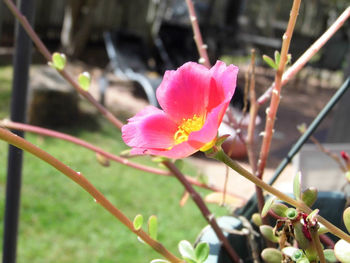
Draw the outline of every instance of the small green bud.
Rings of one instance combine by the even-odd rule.
[[[303,252],[301,251],[303,250],[298,249],[292,254],[291,258],[293,261],[297,261],[303,258],[304,256]]]
[[[281,263],[283,258],[282,253],[278,250],[274,248],[267,248],[262,251],[261,256],[265,262],[270,263]]]
[[[49,62],[49,65],[58,70],[63,70],[66,64],[66,58],[65,54],[56,52],[52,54],[52,62]]]
[[[268,240],[272,242],[277,243],[279,242],[279,238],[275,235],[272,227],[268,225],[261,225],[259,228],[262,235]]]
[[[184,259],[189,259],[195,261],[196,259],[196,257],[194,249],[192,245],[189,241],[185,240],[181,240],[178,245],[178,249],[181,255]]]
[[[301,196],[301,172],[298,172],[296,176],[294,177],[293,184],[293,192],[296,199],[296,200],[300,200]]]
[[[136,215],[133,221],[133,225],[135,230],[140,230],[142,226],[143,222],[143,216],[141,214],[137,214],[139,215]]]
[[[271,68],[276,69],[278,68],[278,64],[277,66],[275,62],[273,59],[266,55],[263,55],[262,57],[263,59]]]
[[[78,77],[78,81],[80,86],[83,90],[88,91],[90,87],[91,83],[91,77],[89,73],[88,72],[85,72],[81,73]]]
[[[209,256],[210,248],[207,242],[202,242],[198,244],[195,249],[195,255],[197,262],[201,263],[205,261],[208,257]]]
[[[297,210],[294,208],[288,208],[285,213],[288,219],[293,220],[297,218],[298,214]]]
[[[251,219],[253,223],[257,226],[261,226],[262,224],[262,219],[260,214],[259,213],[255,213],[253,214]]]
[[[154,215],[153,215],[149,217],[148,224],[148,232],[151,238],[155,240],[157,240],[158,225],[158,221],[156,216]]]

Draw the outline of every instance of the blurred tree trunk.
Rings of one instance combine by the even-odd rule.
[[[89,38],[90,33],[95,10],[96,6],[99,1],[95,0],[67,0],[65,10],[62,32],[61,33],[61,44],[64,52],[68,55],[74,57],[78,57],[82,52]]]

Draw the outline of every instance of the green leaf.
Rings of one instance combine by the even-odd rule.
[[[292,257],[291,255],[292,260],[297,261],[303,258],[304,256],[305,258],[304,252],[303,254],[302,250],[298,249],[297,250],[293,252]]]
[[[91,77],[89,73],[88,72],[85,72],[81,73],[78,77],[78,81],[80,86],[83,90],[88,91],[90,87],[91,83]]]
[[[156,216],[154,215],[152,215],[148,220],[148,232],[151,238],[155,240],[157,240],[158,223],[157,221],[158,221]]]
[[[276,50],[274,53],[275,63],[277,66],[277,68],[280,62],[280,55],[279,51]]]
[[[343,263],[349,263],[350,261],[350,243],[349,243],[344,240],[340,240],[335,244],[334,251],[335,255],[338,260]]]
[[[262,225],[262,219],[260,214],[259,213],[255,213],[253,214],[251,219],[254,224],[259,227],[260,226]]]
[[[296,199],[299,200],[301,199],[301,172],[298,172],[296,176],[294,177],[293,184],[293,192]]]
[[[262,251],[261,256],[265,262],[270,263],[281,263],[283,258],[282,253],[278,250],[274,248],[266,248]]]
[[[315,187],[311,187],[309,188],[308,188],[304,191],[303,192],[301,196],[302,201],[308,206],[310,207],[314,204],[317,199],[318,192],[316,188]]]
[[[331,263],[335,263],[337,262],[337,258],[336,257],[333,249],[326,249],[323,251],[327,262]]]
[[[350,233],[350,207],[349,207],[345,209],[343,213],[343,220],[345,225],[348,232]]]
[[[196,261],[196,257],[194,249],[190,242],[186,240],[183,240],[179,242],[178,247],[180,253],[184,259],[188,259]]]
[[[279,68],[278,67],[274,61],[273,59],[266,55],[263,55],[262,57],[263,59],[271,68],[275,69]]]
[[[271,210],[277,215],[281,217],[286,217],[286,212],[288,208],[287,206],[281,203],[276,202],[271,206]]]
[[[259,227],[261,234],[268,240],[272,242],[277,243],[279,242],[279,238],[275,235],[272,227],[268,225],[263,225]]]
[[[50,63],[50,65],[58,70],[63,70],[66,64],[66,58],[65,54],[56,52],[52,54],[52,63]]]
[[[270,209],[271,207],[274,203],[276,199],[276,197],[270,197],[265,203],[261,213],[261,217],[265,217]]]
[[[295,252],[299,250],[299,249],[294,247],[286,247],[282,249],[282,252],[289,257],[290,257],[291,259]]]
[[[195,256],[198,263],[202,263],[203,262],[208,258],[210,249],[208,243],[204,242],[202,242],[198,244],[195,249]]]
[[[142,228],[143,222],[143,216],[141,214],[137,214],[139,215],[136,215],[133,221],[133,225],[135,230],[140,230]]]

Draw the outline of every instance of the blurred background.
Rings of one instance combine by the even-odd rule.
[[[175,69],[188,61],[199,61],[185,0],[35,0],[34,29],[52,52],[57,51],[65,53],[69,61],[68,70],[75,76],[84,71],[90,71],[92,78],[91,94],[124,121],[150,103],[156,105],[155,91],[165,70]],[[18,262],[102,262],[148,262],[158,256],[150,249],[138,242],[134,236],[91,200],[88,195],[53,169],[25,153],[18,251]],[[131,218],[141,212],[145,217],[155,214],[160,218],[159,239],[174,252],[180,239],[194,241],[200,230],[206,223],[191,200],[183,208],[179,204],[184,189],[175,180],[145,173],[117,164],[102,169],[96,160],[95,154],[68,143],[27,133],[26,138],[53,154],[71,167],[83,173],[115,204]],[[238,89],[234,103],[238,109],[242,108],[243,89],[250,60],[250,52],[253,47],[257,52],[256,86],[259,96],[273,83],[274,70],[268,67],[260,57],[264,54],[274,57],[274,51],[280,49],[282,37],[288,21],[292,0],[193,0],[212,65],[218,59],[239,66]],[[296,126],[304,122],[309,124],[341,85],[350,72],[350,25],[349,20],[292,81],[284,87],[267,172],[268,177],[299,137]],[[27,117],[29,123],[59,130],[77,136],[118,154],[127,148],[121,140],[120,132],[100,117],[96,110],[78,96],[73,89],[50,68],[34,47],[30,77]],[[348,0],[309,0],[302,2],[298,20],[290,49],[293,63],[335,20],[349,5]],[[0,1],[0,119],[7,118],[9,114],[13,68],[12,61],[14,53],[14,18],[5,5]],[[322,142],[350,143],[350,124],[348,120],[350,93],[348,92],[317,130],[314,136]],[[184,172],[219,187],[223,186],[225,170],[214,163],[205,161],[200,156],[185,161]],[[6,179],[7,144],[0,142],[0,221],[3,221],[4,195]],[[229,186],[244,201],[255,191],[252,185],[230,173]],[[242,203],[235,203],[225,206],[209,205],[216,216],[226,214]],[[294,172],[291,165],[283,175],[279,187],[283,190],[288,190],[288,184]],[[266,109],[262,107],[259,113],[261,120],[258,130],[263,130]],[[243,164],[247,164],[246,153],[237,151],[237,156]],[[144,163],[151,163],[149,157],[136,160]],[[204,197],[209,191],[200,190]]]

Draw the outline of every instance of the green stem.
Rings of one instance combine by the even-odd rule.
[[[247,179],[271,194],[275,196],[279,199],[299,209],[309,215],[312,211],[309,207],[302,202],[298,201],[283,193],[271,186],[252,174],[241,166],[236,162],[226,155],[222,149],[221,149],[212,153],[208,152],[207,156],[215,159],[226,164],[228,166]],[[317,217],[318,221],[326,227],[331,232],[338,237],[345,240],[350,243],[350,236],[319,215]]]
[[[0,139],[9,143],[21,149],[30,153],[49,164],[68,177],[79,185],[91,195],[96,201],[98,203],[108,211],[122,223],[130,230],[136,234],[156,251],[172,262],[177,262],[175,263],[184,262],[178,258],[170,252],[160,243],[153,239],[145,232],[141,230],[137,230],[133,227],[133,223],[100,192],[81,174],[75,171],[64,164],[46,152],[39,148],[22,138],[12,133],[5,129],[0,128]]]
[[[319,236],[317,229],[311,229],[310,231],[312,240],[315,246],[316,252],[317,250],[318,257],[320,261],[320,263],[326,263],[326,260],[323,251]]]

